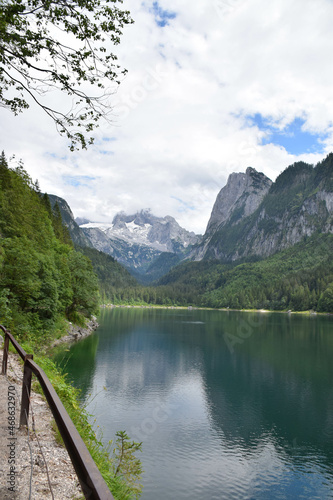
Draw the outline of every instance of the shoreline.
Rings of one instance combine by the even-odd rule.
[[[99,307],[102,309],[123,308],[150,309],[158,309],[181,310],[199,310],[231,312],[262,313],[274,313],[294,315],[321,316],[333,316],[333,313],[325,312],[319,312],[312,310],[301,311],[283,310],[254,309],[243,309],[221,308],[202,307],[196,306],[174,306],[152,305],[146,305],[114,304],[108,303],[110,304],[103,304]]]
[[[79,326],[72,323],[68,321],[68,328],[66,334],[53,342],[48,348],[53,348],[63,343],[72,343],[80,340],[90,335],[98,328],[99,324],[96,317],[92,315],[92,318],[88,321],[84,327]]]

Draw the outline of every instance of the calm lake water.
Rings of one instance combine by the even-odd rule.
[[[83,400],[103,431],[105,443],[113,439],[117,430],[125,430],[133,440],[143,441],[143,453],[139,454],[144,466],[142,500],[301,499],[333,499],[333,317],[307,317],[298,315],[212,311],[116,308],[102,311],[99,320],[100,326],[96,333],[71,347],[69,352],[59,353],[56,358],[66,364],[66,370],[76,386],[81,388]]]

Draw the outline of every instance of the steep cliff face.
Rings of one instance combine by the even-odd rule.
[[[279,176],[261,205],[254,221],[253,228],[247,233],[244,255],[253,255],[266,256],[296,244],[305,237],[309,237],[316,232],[333,233],[333,166],[333,155],[314,168],[310,165],[303,163],[297,163],[289,167]]]
[[[216,199],[209,222],[207,226],[206,234],[210,234],[217,230],[219,227],[227,222],[236,223],[241,219],[250,215],[257,209],[273,182],[262,173],[257,172],[254,168],[248,167],[245,173],[232,173],[229,177],[226,186],[222,188]]]
[[[198,248],[194,256],[194,260],[209,259],[217,259],[227,261],[234,261],[241,258],[248,258],[253,256],[266,257],[293,245],[317,232],[326,233],[333,233],[333,153],[315,167],[302,162],[296,163],[288,168],[272,183],[261,174],[249,169],[245,175],[251,178],[246,181],[243,174],[232,174],[229,178],[227,185],[220,192],[216,202],[202,243]],[[254,175],[257,180],[257,184],[255,189],[252,179]]]
[[[218,195],[213,208],[202,243],[199,245],[194,253],[195,260],[201,260],[205,255],[207,251],[211,254],[212,250],[211,239],[225,226],[233,226],[256,211],[259,206],[272,185],[272,181],[262,173],[257,172],[254,168],[248,167],[245,173],[232,173],[229,177],[226,186],[222,188]]]

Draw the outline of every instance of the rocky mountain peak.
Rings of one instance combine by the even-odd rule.
[[[218,195],[212,211],[210,219],[207,226],[206,234],[214,231],[233,217],[235,223],[241,219],[253,213],[258,207],[272,185],[272,181],[262,173],[256,171],[253,167],[248,167],[245,173],[234,173],[230,174],[226,185],[221,190]]]
[[[144,209],[131,215],[121,212],[114,217],[112,223],[91,223],[82,225],[81,229],[95,248],[111,255],[124,265],[129,269],[140,273],[145,273],[149,266],[163,253],[169,253],[179,257],[186,253],[190,247],[198,242],[202,238],[186,230],[180,226],[174,218],[170,216],[160,217],[153,215],[149,209]]]
[[[175,245],[185,248],[189,245],[196,243],[198,239],[196,235],[180,227],[174,218],[170,216],[161,217],[154,216],[149,209],[145,209],[130,215],[121,212],[114,217],[112,225],[105,231],[109,238],[117,237],[129,242],[147,245],[153,247],[157,250],[164,251],[175,251]]]
[[[144,209],[133,214],[129,215],[122,211],[116,214],[113,219],[112,223],[114,228],[126,228],[126,224],[132,223],[138,226],[143,226],[146,224],[151,224],[158,218],[153,215],[152,214],[150,209]]]
[[[296,162],[285,169],[273,183],[263,174],[250,167],[245,173],[231,174],[226,185],[219,193],[203,240],[193,251],[192,256],[195,260],[208,259],[220,259],[226,261],[233,261],[250,257],[266,257],[296,244],[306,237],[310,237],[315,233],[333,233],[333,155],[329,154],[327,158],[315,166],[301,162]]]

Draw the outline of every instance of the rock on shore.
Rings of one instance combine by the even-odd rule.
[[[73,324],[69,322],[68,334],[53,342],[52,347],[65,342],[74,342],[82,339],[88,336],[92,333],[97,329],[99,325],[95,316],[92,316],[90,320],[87,323],[85,327],[81,327]]]

